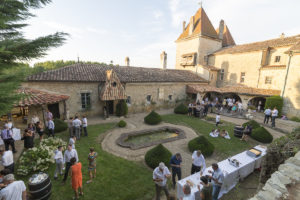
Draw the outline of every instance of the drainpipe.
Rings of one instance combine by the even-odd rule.
[[[289,53],[289,59],[288,63],[287,70],[286,74],[283,88],[282,92],[281,97],[283,97],[285,92],[287,80],[290,66],[292,55],[293,57],[293,53],[291,50]]]

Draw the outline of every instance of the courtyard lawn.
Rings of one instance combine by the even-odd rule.
[[[78,153],[79,160],[82,164],[83,182],[83,188],[84,196],[79,199],[95,199],[131,200],[135,199],[140,200],[146,200],[151,199],[154,195],[154,185],[152,179],[152,171],[147,168],[141,163],[136,163],[115,156],[102,150],[101,146],[99,143],[98,136],[113,128],[116,124],[103,124],[90,126],[88,128],[89,137],[82,137],[81,140],[76,142],[76,149]],[[62,185],[62,177],[55,181],[53,178],[55,167],[54,165],[50,167],[49,172],[53,186],[52,187],[52,195],[51,199],[56,200],[65,200],[72,199],[74,194],[70,184],[71,180],[69,176],[65,185]],[[95,151],[98,153],[97,164],[97,175],[91,184],[86,184],[86,182],[89,178],[88,173],[88,163],[87,156],[89,152],[89,147],[95,147]],[[68,132],[66,131],[55,135],[61,138],[68,142]],[[26,183],[28,179],[27,177],[23,179]]]
[[[198,118],[192,117],[185,115],[170,114],[168,115],[163,115],[162,117],[164,122],[175,124],[183,125],[192,128],[198,134],[204,135],[215,147],[215,154],[211,155],[213,156],[217,155],[219,160],[224,159],[239,153],[252,147],[257,145],[258,143],[252,140],[249,140],[248,143],[239,140],[239,138],[235,137],[233,132],[234,128],[234,124],[229,123],[225,121],[225,126],[219,126],[220,130],[224,129],[227,130],[231,138],[230,140],[222,138],[213,138],[208,135],[212,129],[216,129],[216,126],[212,123],[207,122]]]

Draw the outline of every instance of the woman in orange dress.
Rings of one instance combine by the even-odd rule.
[[[70,174],[72,183],[72,187],[75,193],[75,197],[72,199],[78,199],[80,194],[81,195],[83,195],[82,186],[82,166],[80,162],[76,162],[76,158],[74,157],[70,159],[70,161],[72,166],[71,167]],[[80,193],[78,194],[78,192],[78,187],[80,191]]]

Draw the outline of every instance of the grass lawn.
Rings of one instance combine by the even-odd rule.
[[[258,144],[258,143],[252,140],[249,140],[248,143],[239,140],[239,138],[235,137],[233,132],[234,128],[234,124],[229,123],[225,121],[225,126],[220,126],[221,131],[223,129],[227,130],[231,138],[230,140],[218,137],[219,138],[213,138],[208,135],[211,131],[211,130],[216,128],[216,126],[215,125],[199,119],[199,118],[192,117],[185,115],[181,115],[171,114],[169,115],[163,115],[162,117],[164,122],[175,124],[183,125],[191,128],[196,131],[197,134],[206,136],[206,137],[215,147],[215,152],[221,161],[222,160],[236,154],[237,154]],[[215,155],[214,153],[213,156]]]
[[[152,179],[152,171],[145,167],[143,164],[130,161],[117,157],[102,150],[101,146],[96,137],[113,128],[116,124],[103,124],[90,126],[88,128],[89,137],[82,137],[81,140],[76,142],[76,149],[78,153],[79,160],[82,164],[83,182],[83,188],[84,196],[80,198],[90,200],[94,199],[109,200],[146,200],[151,199],[154,195],[154,185]],[[69,176],[65,185],[61,184],[62,177],[58,180],[54,180],[53,176],[55,168],[53,164],[47,172],[50,174],[52,182],[52,192],[51,199],[56,200],[65,200],[72,199],[74,194],[70,184],[71,180]],[[89,179],[88,172],[88,161],[87,157],[89,152],[89,147],[95,147],[95,151],[98,153],[97,164],[97,176],[92,183],[86,185],[86,181]],[[55,135],[67,141],[69,133],[66,131]],[[23,181],[27,182],[28,178],[27,176]]]

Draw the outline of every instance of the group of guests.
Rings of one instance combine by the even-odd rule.
[[[278,116],[278,112],[279,113],[276,107],[272,108],[274,109],[272,110],[268,107],[269,108],[265,109],[264,114],[265,114],[264,121],[265,124],[268,124],[270,117],[271,119],[271,126],[274,127],[275,127],[275,121]]]
[[[72,137],[74,134],[77,140],[80,140],[80,136],[84,133],[84,136],[88,136],[87,128],[88,124],[87,123],[87,119],[85,115],[83,115],[81,120],[80,121],[79,117],[77,113],[74,118],[72,117],[70,117],[68,121],[68,125],[70,137]]]
[[[210,136],[215,138],[218,137],[224,138],[227,139],[231,139],[229,134],[228,131],[224,130],[226,129],[220,130],[219,128],[217,129],[212,129],[212,130],[209,134]]]
[[[217,200],[224,178],[223,174],[216,163],[212,164],[213,171],[207,170],[211,175],[202,176],[206,168],[205,159],[200,150],[198,150],[193,152],[192,157],[192,161],[191,174],[198,173],[201,175],[200,182],[203,186],[201,190],[199,184],[198,187],[200,194],[201,200]],[[180,153],[177,153],[170,158],[170,163],[172,174],[170,172],[167,166],[163,162],[159,163],[159,166],[154,169],[153,174],[153,180],[155,184],[156,194],[156,200],[160,200],[161,191],[163,190],[168,199],[174,198],[170,194],[168,190],[167,183],[167,179],[172,178],[173,189],[176,185],[176,175],[178,180],[181,180],[181,168],[182,158]],[[191,194],[191,190],[190,185],[186,184],[183,188],[184,196],[181,200],[195,200],[194,194]]]

